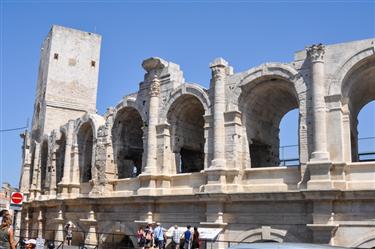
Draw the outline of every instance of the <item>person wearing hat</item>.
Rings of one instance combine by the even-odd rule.
[[[159,222],[155,224],[157,225],[156,228],[154,230],[155,246],[156,247],[160,248],[158,249],[163,249],[164,245],[164,233],[163,228],[162,228],[160,223]]]
[[[34,239],[30,239],[26,241],[25,242],[25,249],[35,249],[36,247],[36,240]]]

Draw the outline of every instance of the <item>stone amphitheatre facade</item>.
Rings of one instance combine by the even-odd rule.
[[[22,235],[62,239],[62,232],[51,233],[50,229],[59,229],[71,219],[83,230],[99,234],[109,231],[132,236],[141,224],[158,221],[165,226],[192,224],[204,228],[223,228],[217,240],[252,242],[266,240],[296,242],[310,242],[367,248],[375,246],[375,162],[358,162],[358,148],[357,115],[363,106],[375,99],[375,40],[371,39],[332,45],[314,45],[295,53],[294,61],[287,63],[266,63],[243,72],[234,73],[233,69],[222,57],[209,64],[212,74],[208,90],[197,84],[185,82],[182,71],[177,64],[155,57],[144,60],[142,66],[146,72],[137,92],[124,96],[114,108],[110,107],[104,115],[96,114],[96,105],[101,37],[95,34],[57,26],[53,26],[42,46],[39,74],[33,118],[32,130],[23,134],[24,141],[21,189],[27,196],[22,212]],[[279,126],[281,118],[288,112],[297,108],[299,112],[299,167],[280,167],[279,144]],[[93,243],[106,240],[105,236],[88,236],[75,239]],[[133,164],[138,168],[138,176],[131,177]],[[219,247],[226,247],[226,243],[215,243]]]

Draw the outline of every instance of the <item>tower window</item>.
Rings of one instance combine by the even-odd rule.
[[[71,58],[70,60],[69,58],[69,66],[75,66],[76,64],[76,60]]]
[[[96,63],[95,61],[91,61],[91,67],[95,67]]]
[[[54,59],[57,60],[58,60],[59,55],[57,54],[59,53],[54,53]]]

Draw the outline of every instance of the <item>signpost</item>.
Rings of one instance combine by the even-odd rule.
[[[24,198],[23,193],[19,192],[13,192],[11,195],[11,200],[10,209],[16,210],[17,211],[22,209],[22,205],[23,201]]]

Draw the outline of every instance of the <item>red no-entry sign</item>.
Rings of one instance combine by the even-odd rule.
[[[11,196],[11,204],[18,204],[18,205],[22,204],[23,198],[23,194],[20,192],[13,192]]]

